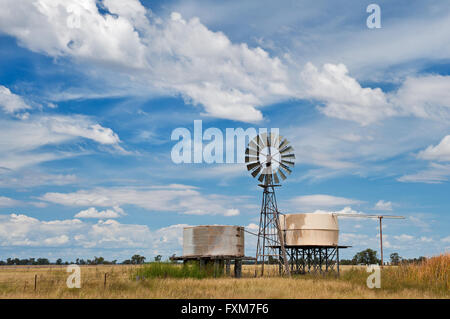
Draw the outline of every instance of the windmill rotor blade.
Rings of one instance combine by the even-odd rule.
[[[254,156],[246,156],[245,158],[245,162],[247,163],[251,162],[258,161],[258,157]]]
[[[258,181],[262,183],[264,179],[265,174],[261,174],[258,179]]]
[[[291,169],[282,163],[280,163],[280,165],[284,170],[288,172],[288,174],[291,174],[292,173]]]
[[[286,147],[280,151],[280,154],[283,154],[294,150],[293,149],[291,146],[287,146],[289,147]]]
[[[274,180],[276,184],[279,184],[280,182],[276,172],[274,172],[273,175]]]
[[[261,134],[257,136],[260,137],[260,142],[257,144],[259,144],[261,149],[265,148],[267,146],[266,142],[267,144],[267,134],[268,133],[264,132]]]
[[[282,160],[281,163],[286,164],[291,167],[294,167],[295,163],[290,161],[284,160]]]
[[[289,142],[288,143],[287,139],[284,139],[279,146],[279,150],[283,149]]]
[[[257,167],[252,173],[251,171],[251,174],[254,178],[258,175],[261,170],[262,167],[261,166]]]
[[[251,156],[259,157],[259,151],[255,151],[255,150],[248,148],[247,148],[245,153],[248,157],[248,155]]]
[[[280,139],[281,137],[279,135],[275,134],[273,138],[272,143],[273,147],[276,148],[278,147],[280,143]]]
[[[254,141],[250,141],[248,145],[248,147],[254,149],[254,150],[258,150],[258,146],[259,147]]]
[[[279,168],[277,172],[278,172],[278,175],[279,173],[282,179],[283,180],[287,179],[286,178],[285,174],[284,174],[280,168]]]
[[[254,162],[256,163],[252,163],[247,165],[247,169],[250,171],[256,167],[261,166],[259,162]]]
[[[288,154],[284,155],[281,155],[282,160],[284,158],[290,158],[295,159],[295,154]]]

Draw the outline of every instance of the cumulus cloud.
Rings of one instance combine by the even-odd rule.
[[[263,115],[255,107],[278,99],[288,93],[286,68],[278,58],[273,58],[265,51],[259,48],[250,48],[245,44],[233,44],[222,32],[214,32],[205,27],[197,18],[185,20],[175,11],[166,21],[155,17],[136,0],[128,1],[126,5],[122,1],[112,0],[102,2],[103,8],[107,13],[99,13],[96,0],[76,1],[69,2],[61,0],[50,2],[40,0],[33,3],[26,1],[5,1],[0,14],[0,30],[17,38],[20,44],[34,51],[57,57],[69,57],[99,65],[111,63],[117,65],[125,73],[135,76],[136,70],[140,70],[139,80],[145,80],[153,87],[180,94],[193,103],[203,105],[207,114],[215,117],[234,119],[251,122],[260,121]]]
[[[150,230],[146,225],[122,224],[112,219],[100,220],[95,223],[85,222],[78,219],[44,221],[21,214],[11,214],[9,215],[0,215],[0,246],[22,246],[35,247],[76,248],[135,248],[156,249],[167,255],[180,250],[182,242],[182,231],[183,227],[188,226],[183,224],[173,225],[154,230]]]
[[[392,98],[392,102],[401,105],[404,112],[421,118],[441,119],[450,120],[450,76],[434,75],[424,75],[426,76],[410,77],[404,81],[399,89]]]
[[[109,209],[101,211],[99,211],[95,208],[94,207],[90,207],[90,208],[81,211],[74,216],[76,218],[87,218],[106,219],[110,219],[117,218],[124,214],[124,211],[119,207],[114,207],[113,209]]]
[[[140,207],[150,211],[158,211],[175,212],[192,215],[212,215],[235,216],[240,213],[239,209],[229,206],[239,204],[245,205],[246,201],[246,197],[233,197],[232,202],[228,196],[213,194],[203,194],[191,186],[177,185],[158,186],[137,188],[131,187],[103,188],[98,188],[87,190],[81,190],[71,193],[47,193],[40,197],[40,200],[52,203],[76,207],[88,206],[99,207],[109,207],[120,206],[128,204]]]
[[[31,106],[30,106],[24,101],[22,97],[11,92],[10,89],[4,86],[0,85],[0,108],[2,108],[4,112],[11,114],[13,114],[17,112],[29,109],[31,109]]]
[[[418,156],[419,158],[427,160],[434,160],[444,162],[449,162],[450,160],[450,135],[446,135],[440,142],[440,143],[434,146],[432,145],[428,147],[424,150],[419,153]]]
[[[322,70],[319,70],[309,62],[301,74],[303,81],[307,86],[305,89],[305,96],[323,101],[324,106],[320,108],[321,112],[328,116],[357,122],[363,125],[369,124],[383,118],[393,116],[397,114],[396,110],[389,104],[385,95],[381,89],[362,88],[360,84],[353,78],[348,75],[348,71],[345,65],[341,64],[337,65],[329,64],[325,64]]]
[[[202,105],[206,116],[250,122],[257,122],[264,119],[259,107],[289,99],[311,99],[319,101],[319,110],[328,116],[367,125],[388,117],[404,115],[442,119],[438,114],[449,115],[448,100],[449,77],[428,76],[408,79],[396,93],[386,94],[379,88],[364,88],[350,75],[346,66],[342,64],[326,64],[320,69],[309,63],[304,66],[298,66],[287,56],[274,57],[260,47],[250,48],[246,43],[233,43],[224,33],[211,31],[196,18],[186,19],[175,11],[167,18],[157,17],[137,0],[127,1],[110,0],[99,3],[94,0],[72,1],[55,0],[50,3],[40,0],[34,2],[10,0],[4,1],[0,15],[0,30],[18,39],[19,44],[31,50],[55,57],[68,57],[83,65],[105,69],[113,67],[116,73],[125,75],[127,89],[132,82],[146,91],[180,95],[189,103]],[[403,105],[410,103],[411,96],[417,97],[413,106],[407,109]]]
[[[389,201],[379,200],[375,205],[374,209],[377,210],[392,211],[392,202]]]

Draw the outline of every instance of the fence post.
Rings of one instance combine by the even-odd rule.
[[[37,287],[37,274],[35,274],[34,281],[34,291],[36,291]]]
[[[105,273],[104,276],[104,289],[106,289],[106,283],[107,277],[107,273]]]

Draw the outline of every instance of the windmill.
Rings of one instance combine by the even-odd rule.
[[[250,141],[246,150],[245,163],[246,161],[248,172],[261,183],[259,185],[263,190],[262,203],[261,208],[256,255],[256,265],[261,262],[261,275],[264,275],[264,263],[276,260],[280,265],[280,269],[290,276],[290,272],[285,248],[284,239],[280,226],[279,213],[275,193],[275,187],[281,187],[280,180],[285,180],[287,175],[292,173],[291,169],[294,165],[295,156],[294,151],[288,140],[272,132],[268,133],[265,132],[260,134]]]

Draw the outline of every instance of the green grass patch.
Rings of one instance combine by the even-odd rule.
[[[132,272],[132,279],[136,279],[138,280],[142,279],[155,278],[196,278],[198,279],[216,277],[221,277],[223,274],[223,272],[217,271],[212,264],[202,267],[200,267],[198,263],[194,262],[190,262],[182,265],[178,264],[169,263],[161,262],[155,262],[153,263],[145,264],[145,265],[137,269]]]

